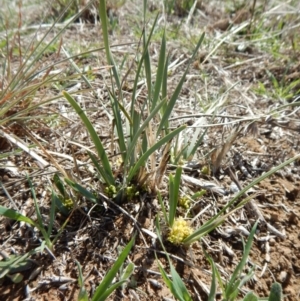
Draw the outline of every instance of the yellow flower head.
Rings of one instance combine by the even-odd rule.
[[[186,222],[182,217],[177,218],[179,219],[175,219],[172,227],[169,234],[168,239],[170,242],[176,245],[180,245],[185,238],[192,234],[193,230],[188,224],[187,220]]]
[[[105,191],[106,193],[109,198],[112,198],[116,196],[117,190],[115,186],[113,185],[111,185],[107,187],[106,186]]]
[[[181,197],[178,201],[178,205],[183,208],[185,209],[189,209],[190,205],[190,199],[188,197],[184,196],[185,197]]]
[[[72,199],[63,199],[62,202],[65,207],[69,210],[70,210],[74,207],[74,203]]]

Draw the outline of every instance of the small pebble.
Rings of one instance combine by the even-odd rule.
[[[272,246],[274,246],[276,244],[276,240],[273,238],[272,237],[269,241],[269,245]]]
[[[287,275],[288,275],[286,271],[281,271],[279,278],[280,278],[280,282],[283,283],[287,280]]]

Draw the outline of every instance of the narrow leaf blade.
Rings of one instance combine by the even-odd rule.
[[[115,183],[110,163],[107,156],[104,148],[99,137],[87,116],[86,115],[74,99],[68,93],[64,91],[63,94],[70,104],[75,110],[85,125],[93,141],[99,156],[103,165],[103,170],[105,171],[102,175],[105,181],[110,185],[114,185]]]
[[[94,295],[92,299],[92,301],[101,301],[105,300],[105,296],[106,296],[105,292],[110,289],[109,288],[111,283],[118,272],[121,266],[124,262],[130,251],[134,243],[135,239],[133,237],[130,242],[129,242],[121,253],[111,269],[109,271],[104,278],[101,283],[96,290]]]

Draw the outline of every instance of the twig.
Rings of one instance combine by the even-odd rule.
[[[274,234],[282,239],[285,239],[286,236],[280,232],[266,221],[255,202],[253,199],[250,199],[245,206],[246,210],[252,215],[254,214],[255,218],[260,220],[262,224],[267,226],[268,230]],[[240,183],[230,168],[229,169],[230,175],[232,179],[240,190],[242,190]],[[246,192],[245,195],[246,196],[249,198],[249,196]]]
[[[189,26],[191,20],[197,5],[198,0],[195,0],[192,7],[191,8],[189,12],[189,14],[186,21],[186,26]]]
[[[0,129],[0,134],[11,142],[19,147],[26,152],[37,161],[41,168],[44,168],[50,164],[42,158],[33,151],[26,146],[23,141],[21,141],[18,137],[14,137],[14,135],[6,133],[5,131]]]

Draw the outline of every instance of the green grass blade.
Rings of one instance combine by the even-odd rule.
[[[145,153],[146,152],[148,148],[148,143],[147,136],[144,132],[142,138],[142,153]]]
[[[39,230],[39,225],[37,225],[34,221],[27,217],[19,213],[14,210],[10,209],[0,205],[0,215],[4,216],[10,219],[20,222],[24,222],[29,224],[33,226],[38,228]]]
[[[253,279],[253,277],[255,273],[255,268],[256,268],[254,265],[253,268],[252,266],[250,270],[240,281],[240,283],[238,287],[239,289],[243,287],[244,285],[245,284],[252,279]]]
[[[121,275],[120,280],[121,281],[127,281],[130,277],[134,271],[135,265],[131,262],[130,262],[125,269],[124,273]]]
[[[78,268],[78,273],[79,275],[78,280],[78,284],[80,288],[79,294],[78,297],[78,301],[88,301],[88,295],[86,290],[84,286],[84,279],[81,266],[79,262],[76,259],[75,261]]]
[[[52,232],[53,227],[55,219],[56,204],[55,200],[51,197],[51,200],[50,215],[48,227],[48,232],[47,230],[48,237],[50,237]]]
[[[53,181],[55,185],[59,191],[62,196],[65,197],[66,195],[66,193],[63,183],[58,175],[59,174],[55,174],[53,177]]]
[[[66,178],[65,181],[66,183],[76,191],[80,193],[81,195],[85,197],[89,200],[95,203],[99,203],[98,202],[97,196],[90,192],[82,186],[81,185],[70,180]]]
[[[257,296],[252,292],[250,292],[244,297],[243,301],[257,301],[259,300]]]
[[[152,27],[148,38],[146,44],[143,45],[143,48],[144,47],[142,56],[139,60],[135,79],[133,88],[132,97],[131,108],[130,113],[131,111],[131,116],[133,116],[134,108],[136,101],[136,91],[138,91],[137,86],[140,76],[141,71],[148,51],[148,48],[152,35],[157,22],[158,18],[159,15],[157,14]]]
[[[64,96],[77,113],[85,125],[93,141],[95,146],[98,153],[98,155],[103,165],[102,174],[101,174],[106,183],[110,185],[115,185],[115,181],[113,175],[110,163],[107,156],[104,148],[99,137],[91,123],[88,118],[80,107],[74,99],[68,93],[64,91],[63,94]]]
[[[23,56],[23,60],[22,64],[14,74],[12,78],[10,79],[8,84],[4,90],[2,95],[4,95],[10,90],[19,90],[23,85],[27,86],[29,80],[33,78],[34,76],[32,73],[37,69],[32,67],[45,52],[50,45],[56,40],[63,31],[73,20],[70,20],[53,38],[49,43],[46,43],[46,46],[42,50],[38,52],[38,48],[40,47],[47,37],[53,30],[56,24],[62,16],[64,12],[62,12],[56,21],[54,21],[52,25],[42,37],[34,47],[32,42],[36,41],[36,36],[30,41],[29,46],[27,50]],[[70,2],[66,8],[70,5]],[[8,63],[10,62],[8,59]]]
[[[8,116],[5,118],[4,115],[11,109],[17,106],[22,100],[27,98],[31,98],[40,87],[43,87],[52,82],[57,75],[53,75],[52,77],[49,76],[46,80],[39,82],[36,84],[29,84],[29,82],[25,88],[18,87],[16,91],[8,91],[7,94],[9,94],[9,101],[5,101],[5,106],[0,107],[0,116],[4,117],[4,118],[0,119],[0,125],[3,125],[15,119],[20,118],[20,116],[24,115],[30,111],[31,109],[31,111],[35,109],[34,105],[22,110],[17,111],[15,114]],[[0,99],[7,97],[8,96],[3,93],[1,93],[3,91],[0,91]],[[33,120],[36,116],[31,115],[29,120]],[[21,119],[25,120],[24,118]]]
[[[226,287],[225,293],[226,297],[230,296],[232,294],[238,294],[238,290],[236,293],[236,287],[235,283],[239,278],[239,276],[243,270],[243,269],[245,265],[251,249],[251,247],[256,230],[258,222],[258,220],[253,227],[248,238],[246,245],[244,246],[244,250],[242,258],[232,274],[229,282],[227,286]]]
[[[152,88],[152,83],[151,66],[150,57],[149,53],[148,48],[144,47],[146,46],[146,34],[145,31],[143,37],[144,49],[146,49],[145,54],[143,59],[144,63],[145,72],[147,87],[148,91],[147,95],[148,95],[149,104],[151,102]]]
[[[168,72],[169,56],[168,54],[164,64],[164,67],[162,79],[162,89],[161,87],[162,95],[162,99],[166,99],[167,97],[167,84]]]
[[[88,2],[81,11],[70,18],[65,24],[53,37],[50,41],[45,42],[48,36],[52,34],[54,29],[56,25],[64,15],[64,14],[75,0],[71,0],[65,7],[60,14],[58,18],[54,21],[52,25],[42,37],[34,47],[32,42],[36,42],[36,37],[31,41],[28,47],[25,55],[26,57],[22,65],[19,69],[17,74],[11,82],[15,82],[18,86],[20,82],[22,86],[27,86],[28,82],[36,78],[40,71],[35,72],[36,68],[33,67],[35,63],[37,63],[40,58],[44,55],[48,48],[52,46],[70,24],[74,22],[80,15],[92,5],[93,1]],[[42,43],[46,44],[43,48]],[[16,85],[14,88],[18,89]],[[41,50],[38,49],[42,47]],[[30,53],[27,52],[30,51]]]
[[[163,115],[159,126],[157,132],[157,137],[160,133],[160,131],[164,128],[162,127],[166,127],[166,123],[170,116],[172,112],[174,107],[182,88],[187,73],[190,65],[199,48],[203,41],[204,37],[204,32],[201,36],[189,62],[187,67],[184,73],[175,90],[172,96],[171,97],[169,102]]]
[[[144,122],[139,128],[135,134],[132,138],[132,140],[127,150],[127,154],[124,164],[126,166],[129,159],[136,146],[137,142],[141,135],[144,130],[155,115],[159,110],[164,103],[164,100],[157,105],[157,107],[152,110],[149,115]]]
[[[159,269],[162,277],[165,283],[168,287],[171,292],[177,299],[182,300],[179,296],[179,299],[176,291],[172,282],[163,268],[158,258],[157,259],[157,254],[155,253],[156,260],[158,264]],[[159,238],[160,242],[162,245],[162,241],[160,235]],[[157,227],[156,227],[157,229],[159,228]],[[158,221],[157,219],[156,221]]]
[[[102,31],[102,35],[104,43],[107,60],[108,64],[113,66],[112,69],[115,81],[120,92],[122,91],[121,87],[121,83],[116,65],[111,52],[109,43],[108,34],[107,13],[106,5],[106,1],[104,0],[100,0],[99,3],[99,14],[101,22]]]
[[[179,275],[172,264],[171,263],[170,268],[173,281],[173,288],[175,295],[179,300],[186,301],[192,301],[192,299],[187,290],[186,287],[183,282]]]
[[[147,0],[143,0],[143,16],[144,24],[146,24],[146,18],[147,4]]]
[[[150,148],[141,156],[137,162],[131,169],[129,172],[127,180],[127,182],[131,182],[130,181],[134,176],[141,166],[143,166],[150,155],[158,149],[169,141],[174,137],[180,132],[186,128],[186,126],[185,125],[176,129],[160,140],[154,145]]]
[[[167,285],[171,292],[173,290],[172,283],[167,274],[163,268],[159,260],[158,259],[156,254],[155,254],[159,269],[162,277],[166,285]]]
[[[131,137],[137,136],[139,134],[137,134],[140,127],[141,119],[141,114],[136,111],[135,112],[134,110],[132,118],[133,117],[132,131],[132,135]]]
[[[158,191],[158,195],[157,196],[162,209],[163,214],[165,222],[166,221],[169,225],[168,217],[167,215],[165,206],[162,199],[160,191]]]
[[[134,271],[135,266],[131,261],[127,266],[123,272],[122,268],[121,266],[122,273],[121,271],[120,281],[123,282],[124,282],[121,286],[122,291],[125,287],[125,285],[128,280],[131,276]]]
[[[92,153],[88,152],[88,154],[92,161],[94,165],[94,166],[98,172],[100,178],[104,173],[105,175],[105,170],[101,167],[97,159]]]
[[[92,301],[104,301],[107,296],[106,297],[105,293],[109,288],[114,278],[118,272],[122,264],[123,264],[127,257],[134,243],[135,239],[136,238],[132,238],[130,242],[129,242],[121,253],[116,261],[113,266],[105,276],[101,283],[96,290],[94,295],[92,299]]]
[[[128,147],[131,143],[131,137],[134,137],[138,131],[140,127],[141,117],[142,117],[141,114],[134,110],[132,118],[132,125],[129,125],[127,122],[127,133],[130,133],[129,137],[127,139],[128,142],[127,143]],[[137,152],[137,148],[135,148],[134,151],[133,150],[128,158],[129,162],[129,166],[130,166],[134,165],[137,159],[138,154]],[[144,139],[144,133],[142,133],[142,138],[141,136],[142,142],[142,152],[145,152],[147,149],[147,139]],[[127,170],[128,169],[124,170],[124,179],[127,175]],[[127,160],[126,156],[127,150],[126,151],[124,155],[125,155],[125,160]],[[145,144],[146,142],[146,146]]]
[[[176,208],[178,199],[175,200],[174,197],[174,177],[170,172],[169,179],[169,207],[170,205],[169,211],[169,215],[167,220],[169,227],[172,227],[176,213]]]
[[[140,58],[136,72],[135,80],[134,81],[132,93],[131,102],[130,115],[132,119],[134,114],[136,102],[136,93],[138,90],[138,84],[142,67],[143,65],[143,58],[144,57]],[[131,136],[133,136],[132,133]]]
[[[165,127],[166,129],[166,123],[168,122],[168,118],[169,118],[172,112],[174,107],[182,88],[187,72],[186,70],[175,90],[170,100],[166,106],[165,110],[163,115],[159,126],[157,132],[156,136],[160,135],[161,130]]]
[[[41,251],[41,247],[37,247],[39,248],[34,249],[23,255],[10,255],[8,259],[0,261],[0,279],[2,278],[9,273],[13,273],[22,271],[24,268],[27,269],[27,267],[32,264],[29,261],[29,257],[34,254]]]
[[[62,202],[62,201],[57,195],[55,192],[55,191],[52,190],[52,192],[51,201],[55,203],[55,205],[60,213],[61,213],[65,216],[68,216],[69,212],[69,211],[64,205]]]
[[[163,76],[168,76],[164,72],[166,61],[166,45],[165,32],[164,30],[161,44],[160,54],[159,57],[157,71],[156,76],[154,89],[152,102],[151,106],[151,110],[156,106],[159,96],[163,80]]]
[[[47,245],[50,249],[52,248],[52,244],[49,238],[47,233],[44,228],[45,227],[40,227],[40,224],[34,222],[34,221],[27,217],[19,213],[14,210],[4,207],[0,205],[0,215],[1,215],[6,217],[17,221],[20,222],[22,221],[31,225],[35,227],[40,230],[44,238],[47,243]]]
[[[269,177],[273,174],[277,172],[279,170],[297,160],[300,158],[300,154],[299,154],[294,157],[289,159],[277,166],[273,168],[269,171],[265,173],[261,176],[253,181],[239,192],[230,202],[230,205],[241,197],[246,192],[251,188],[256,185],[260,182]],[[225,210],[229,207],[225,206],[227,207]]]
[[[100,0],[99,3],[99,14],[101,22],[102,30],[102,35],[105,47],[107,59],[107,60],[110,64],[110,59],[109,55],[110,49],[109,44],[108,33],[107,14],[106,1],[104,0]]]
[[[88,294],[85,287],[83,286],[84,287],[80,287],[80,290],[78,296],[78,301],[87,301],[89,300],[88,295]]]
[[[68,60],[76,71],[77,71],[78,75],[79,73],[80,75],[83,80],[87,85],[90,89],[93,89],[93,87],[87,77],[83,74],[82,73],[80,69],[75,62],[71,57],[70,55],[64,47],[62,47],[62,49],[68,59]]]
[[[127,148],[124,136],[122,118],[121,119],[120,107],[122,107],[122,106],[113,95],[110,94],[110,98],[113,112],[116,129],[117,131],[118,143],[123,161],[125,160],[126,156]]]
[[[44,227],[43,219],[40,211],[36,197],[35,191],[31,181],[28,175],[26,175],[31,191],[34,202],[36,214],[37,215],[38,223],[39,227],[38,228],[41,232],[45,240],[47,247],[49,247],[52,251],[53,246],[51,242],[50,237]]]
[[[176,173],[174,178],[172,174],[170,174],[169,179],[169,217],[168,219],[169,227],[172,227],[173,225],[176,214],[177,206],[179,195],[180,182],[182,170],[181,166],[176,169]]]
[[[212,298],[207,300],[209,301],[214,301],[215,299],[215,294],[213,294],[213,288],[216,284],[217,283],[213,284],[213,282],[215,282],[217,280],[221,289],[222,293],[224,293],[225,289],[225,287],[223,283],[219,272],[213,260],[202,246],[202,249],[205,255],[205,256],[209,262],[212,268],[213,277],[212,281],[211,290],[209,295],[209,298]],[[215,290],[216,292],[216,286]],[[224,295],[223,296],[224,298]]]
[[[82,270],[80,263],[76,260],[75,261],[75,262],[78,268],[78,275],[79,273],[78,279],[78,283],[79,287],[82,287],[84,284],[84,280]]]
[[[20,273],[17,273],[13,274],[7,274],[6,276],[15,284],[17,284],[21,282],[22,280],[23,282],[24,276]]]
[[[215,299],[216,292],[217,286],[217,270],[215,265],[213,261],[209,255],[205,253],[205,255],[210,264],[212,268],[212,280],[210,288],[210,292],[208,296],[208,301],[214,301]]]
[[[235,210],[232,210],[232,211],[216,219],[214,218],[211,219],[198,229],[195,231],[189,236],[184,239],[182,243],[186,245],[189,245],[194,242],[198,240],[202,237],[207,234],[213,230],[217,227],[224,222],[224,220]]]
[[[113,284],[101,295],[99,299],[95,299],[95,301],[97,300],[102,301],[106,300],[116,289],[120,287],[127,282],[124,280]],[[93,296],[92,301],[94,301],[94,297]]]
[[[114,99],[111,101],[115,102],[115,100],[118,104],[118,109],[120,109],[130,124],[131,126],[133,123],[132,118],[128,113],[126,109],[119,101],[113,93],[108,89],[109,91],[110,97],[111,97]]]
[[[164,100],[168,98],[167,92],[167,88],[168,70],[169,57],[168,55],[166,59],[162,76],[162,84],[161,91],[162,99]],[[166,103],[162,106],[161,111],[161,116],[163,116],[167,109],[167,103]],[[169,130],[169,124],[168,120],[166,120],[165,125],[165,134],[168,134]]]
[[[177,151],[177,145],[175,145],[174,150],[174,158],[172,163],[176,165],[178,165],[181,159],[182,159],[182,155],[185,159],[185,155],[184,154],[186,153],[188,145],[186,144],[179,152],[175,152]],[[176,144],[178,141],[177,139]],[[179,140],[179,135],[178,138]]]
[[[282,289],[281,284],[280,284],[276,282],[274,283],[273,283],[271,287],[271,291],[269,296],[268,301],[281,301],[282,297]]]
[[[55,245],[55,244],[59,238],[62,232],[63,232],[69,221],[69,219],[66,219],[62,226],[61,226],[59,230],[55,236],[52,240],[52,244]],[[57,195],[56,195],[54,190],[52,188],[52,192],[51,201],[55,203],[56,205],[57,203],[57,199],[58,199]],[[70,211],[71,210],[69,210],[64,207],[64,209],[65,209],[67,213],[65,215],[63,211],[62,213],[66,216],[68,216]],[[61,203],[60,199],[59,202]]]
[[[34,189],[31,181],[27,175],[27,178],[31,191],[32,196],[34,201],[34,203],[36,214],[38,221],[39,226],[42,227],[43,227],[43,220],[41,212],[39,207],[37,201]]]

